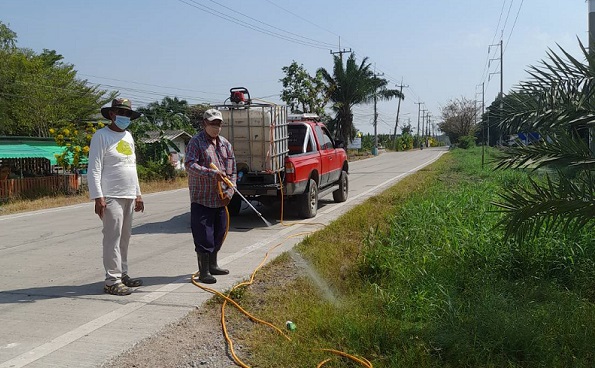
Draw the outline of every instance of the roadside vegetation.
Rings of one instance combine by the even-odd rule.
[[[61,194],[36,192],[30,193],[25,197],[23,196],[10,199],[4,203],[0,202],[0,215],[5,215],[37,210],[52,208],[90,202],[89,196],[87,190],[83,190],[76,194],[67,195]],[[187,179],[184,177],[178,177],[172,180],[164,180],[142,181],[140,184],[143,195],[151,193],[169,190],[173,190],[187,187]]]
[[[591,327],[595,321],[595,236],[586,228],[573,232],[559,228],[552,234],[537,236],[519,243],[513,237],[505,238],[505,229],[496,226],[503,216],[492,203],[503,186],[531,186],[525,171],[515,170],[494,171],[495,162],[482,169],[480,148],[457,149],[437,162],[358,206],[325,228],[309,236],[295,248],[299,255],[285,254],[263,269],[262,274],[268,287],[235,291],[232,295],[247,310],[277,326],[283,326],[286,320],[292,320],[298,328],[289,334],[291,342],[262,324],[250,324],[230,337],[245,346],[240,354],[253,367],[313,367],[331,357],[326,367],[360,366],[321,348],[330,348],[367,359],[376,367],[586,367],[595,364],[595,331]],[[290,280],[275,278],[274,269],[297,268],[296,276]],[[226,315],[230,324],[247,319],[229,305]],[[324,281],[316,281],[304,271],[309,267]],[[495,151],[488,150],[488,157],[493,160]],[[300,257],[307,261],[300,266]]]

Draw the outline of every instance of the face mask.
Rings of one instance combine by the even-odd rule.
[[[115,124],[118,128],[122,130],[126,130],[128,126],[129,126],[131,122],[130,117],[116,115]]]
[[[215,138],[219,135],[221,128],[222,127],[210,125],[206,125],[205,128],[206,133],[210,136],[210,137]]]

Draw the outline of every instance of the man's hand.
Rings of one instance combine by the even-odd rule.
[[[229,195],[224,195],[222,199],[224,206],[228,206],[231,201],[231,197],[227,196]]]
[[[135,200],[135,206],[134,211],[137,212],[144,212],[144,203],[141,197],[142,196],[137,196]]]
[[[217,181],[220,182],[225,182],[226,177],[225,173],[221,172],[222,171],[217,171],[216,176]]]
[[[95,198],[95,214],[97,214],[101,220],[103,218],[106,206],[105,197]]]

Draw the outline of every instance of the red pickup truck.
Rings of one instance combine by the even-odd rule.
[[[318,199],[332,193],[335,202],[343,202],[347,200],[348,194],[348,173],[349,167],[346,153],[341,142],[333,140],[325,125],[319,121],[315,114],[289,115],[288,133],[289,137],[288,145],[289,153],[285,161],[285,194],[297,200],[298,212],[304,218],[312,218],[317,214]]]
[[[217,106],[222,112],[225,123],[221,134],[231,142],[236,158],[238,174],[237,188],[244,197],[268,204],[285,200],[287,204],[284,208],[285,212],[291,211],[304,218],[313,218],[317,212],[319,199],[331,193],[335,202],[345,202],[348,196],[348,176],[349,168],[347,156],[342,142],[333,140],[328,130],[315,114],[287,115],[287,107],[270,104],[252,104],[240,106]],[[230,215],[236,215],[240,212],[242,201],[239,196],[235,195],[228,207]]]

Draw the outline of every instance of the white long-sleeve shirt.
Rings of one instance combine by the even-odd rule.
[[[89,189],[89,194],[91,199],[105,197],[133,199],[141,195],[136,166],[136,160],[134,140],[131,134],[127,131],[121,132],[116,132],[107,126],[95,132],[91,141],[88,162],[87,176]]]

